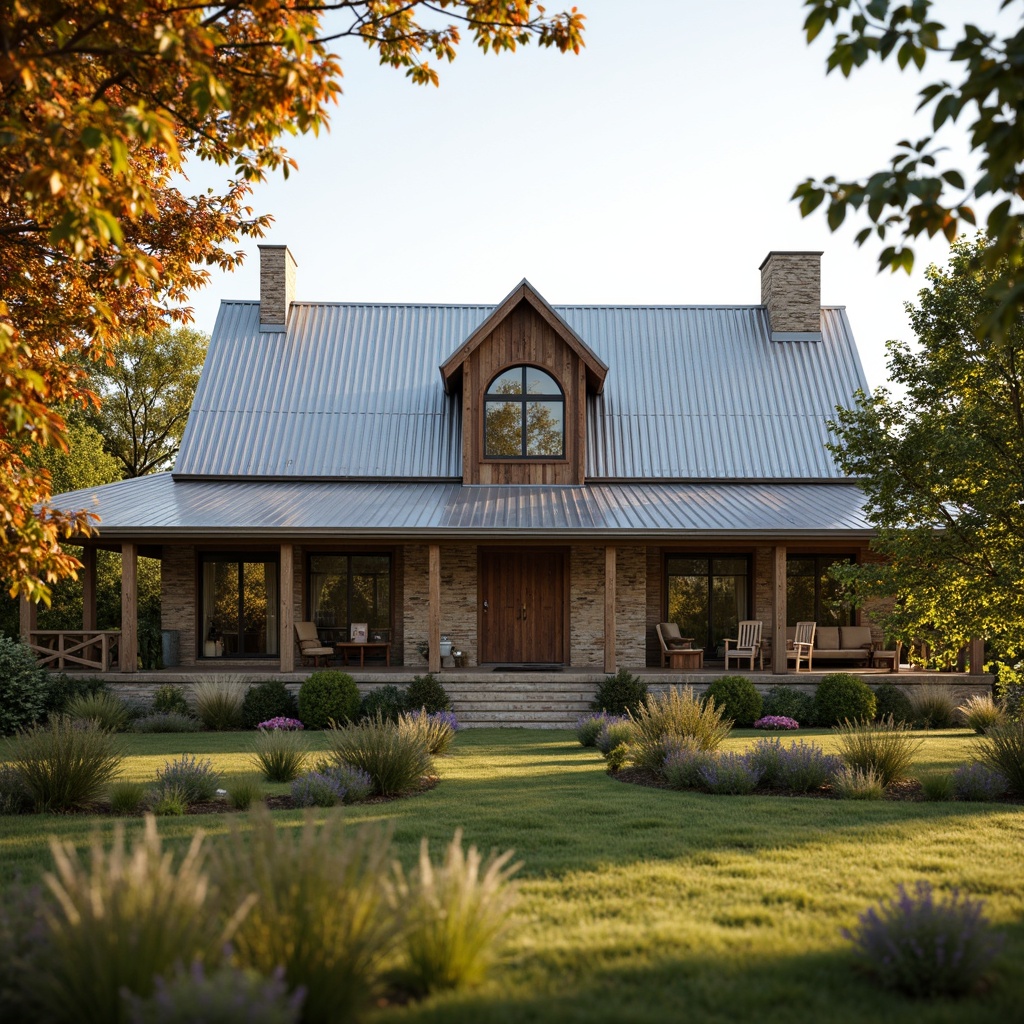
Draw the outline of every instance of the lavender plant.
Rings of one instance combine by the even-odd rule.
[[[628,719],[616,716],[608,716],[596,738],[595,745],[599,752],[607,758],[612,750],[621,745],[629,745],[633,737],[633,727]]]
[[[663,766],[662,773],[670,788],[682,790],[701,788],[703,784],[700,769],[711,765],[715,760],[714,752],[702,749],[691,739],[673,739],[666,743],[667,752]]]
[[[956,799],[962,801],[987,802],[999,799],[1006,793],[1007,785],[1005,777],[984,764],[975,762],[958,766],[952,773],[953,793]]]
[[[200,760],[194,755],[182,754],[179,758],[165,763],[165,767],[157,772],[158,785],[164,790],[177,787],[189,805],[200,802],[212,800],[216,793],[220,780],[220,775],[214,770],[211,759]]]
[[[721,795],[748,795],[756,789],[761,777],[760,769],[752,765],[746,755],[734,753],[722,753],[708,763],[699,767],[697,771],[703,785],[709,792]]]
[[[937,899],[928,880],[919,880],[910,892],[901,883],[894,898],[868,910],[861,915],[855,928],[843,930],[843,935],[852,942],[858,963],[884,986],[918,998],[964,995],[974,989],[991,965],[1002,944],[1001,937],[994,935],[983,913],[983,902],[960,894],[955,888],[947,897]]]
[[[332,773],[316,771],[311,771],[300,776],[293,781],[290,794],[298,807],[333,807],[344,799],[346,790],[341,781]]]
[[[588,713],[577,718],[575,725],[576,735],[582,747],[595,747],[597,738],[609,717],[605,711]]]
[[[327,768],[326,773],[336,780],[344,789],[342,803],[349,804],[362,802],[372,795],[374,787],[373,780],[369,773],[358,767],[346,763],[342,763]]]
[[[816,744],[800,741],[791,745],[784,751],[782,787],[796,793],[806,793],[817,789],[829,783],[842,768],[842,759],[835,755],[825,754],[822,748]]]
[[[779,789],[784,787],[786,751],[778,737],[758,739],[746,753],[748,763],[759,771],[760,785],[768,789]]]

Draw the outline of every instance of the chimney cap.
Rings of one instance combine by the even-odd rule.
[[[763,270],[764,267],[773,256],[823,256],[823,250],[816,251],[808,250],[770,250],[760,265],[758,270]]]

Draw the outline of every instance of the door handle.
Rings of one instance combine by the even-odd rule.
[[[522,611],[521,616],[523,621],[526,621],[527,617],[527,610],[526,605],[522,605]]]
[[[485,614],[488,610],[488,601],[485,599],[483,602],[483,611]]]

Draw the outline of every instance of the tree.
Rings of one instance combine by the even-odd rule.
[[[180,306],[188,292],[205,283],[212,265],[231,270],[243,256],[232,247],[243,237],[261,236],[270,218],[254,215],[247,202],[254,182],[296,166],[278,139],[327,127],[327,109],[340,95],[341,65],[327,47],[336,39],[354,38],[377,50],[383,63],[404,69],[416,84],[438,82],[428,58],[454,60],[463,27],[484,50],[513,50],[532,39],[565,52],[581,47],[583,16],[573,11],[551,16],[530,0],[378,0],[299,3],[295,0],[178,4],[170,0],[16,0],[5,5],[0,30],[0,487],[0,577],[11,580],[11,592],[46,601],[49,583],[75,572],[75,560],[62,552],[58,541],[94,526],[86,514],[65,515],[46,507],[51,481],[25,461],[33,444],[66,447],[65,423],[54,405],[95,405],[86,370],[89,360],[106,360],[119,339],[190,318]],[[222,191],[189,196],[184,172],[190,158],[231,168]]]
[[[93,413],[92,420],[101,430],[106,451],[117,459],[125,477],[137,477],[169,466],[177,453],[200,375],[209,339],[204,333],[188,328],[159,328],[151,333],[132,335],[117,346],[110,362],[97,364],[92,373],[102,400],[102,406]]]
[[[920,291],[918,305],[906,306],[918,345],[888,342],[890,378],[907,391],[898,401],[885,389],[858,395],[854,409],[840,409],[832,427],[838,439],[830,448],[845,472],[860,476],[870,519],[880,532],[874,546],[886,561],[834,569],[861,601],[872,596],[896,598],[890,613],[884,617],[887,629],[901,639],[923,638],[955,652],[974,636],[985,637],[1010,658],[1024,651],[1024,324],[1020,320],[997,341],[980,331],[996,304],[991,285],[1006,271],[1003,261],[992,262],[990,241],[982,237],[954,242],[948,268],[928,267],[929,287]]]
[[[923,69],[930,55],[944,53],[964,69],[960,82],[936,81],[921,89],[919,109],[931,108],[933,131],[917,141],[900,141],[889,168],[857,181],[808,178],[794,190],[804,217],[828,199],[828,225],[834,232],[851,212],[863,210],[871,223],[855,236],[860,246],[873,234],[895,240],[880,252],[879,268],[912,270],[914,253],[909,241],[925,233],[931,237],[941,232],[951,243],[965,224],[976,223],[971,201],[991,195],[994,204],[986,223],[991,242],[984,255],[989,274],[994,302],[988,315],[994,332],[1012,331],[1024,298],[1024,216],[1014,202],[1024,188],[1024,127],[1018,115],[1024,107],[1024,30],[1004,37],[965,23],[952,46],[941,43],[946,26],[932,18],[930,0],[806,0],[805,32],[810,43],[829,25],[836,33],[827,63],[828,72],[839,69],[845,77],[874,57],[883,62],[894,55],[901,69],[912,63]],[[973,118],[968,130],[971,150],[979,157],[978,172],[968,181],[958,168],[939,169],[941,151],[935,133],[964,114]],[[1021,0],[1001,0],[1003,9]]]

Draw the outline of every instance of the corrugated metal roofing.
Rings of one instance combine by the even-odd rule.
[[[288,333],[259,333],[258,302],[224,302],[221,308],[175,471],[180,476],[443,479],[461,477],[461,402],[444,394],[438,368],[494,309],[487,305],[293,304]],[[866,382],[843,308],[823,308],[823,342],[771,342],[764,307],[658,306],[554,306],[557,311],[610,368],[603,393],[588,402],[587,479],[838,479],[842,476],[825,450],[826,420]]]
[[[818,484],[644,483],[586,485],[582,487],[478,487],[453,483],[181,481],[166,472],[60,495],[55,504],[64,509],[86,508],[100,514],[103,539],[135,538],[167,539],[184,534],[238,538],[300,531],[303,536],[483,537],[529,531],[530,537],[559,536],[655,535],[662,540],[675,535],[789,536],[872,530],[863,510],[864,495],[851,483]]]

